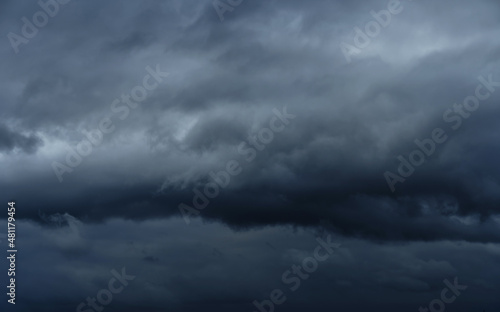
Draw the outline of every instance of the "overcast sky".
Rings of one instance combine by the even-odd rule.
[[[102,308],[106,311],[259,311],[253,300],[264,304],[274,289],[281,289],[287,300],[274,306],[274,311],[419,311],[420,306],[437,312],[446,280],[468,286],[445,309],[449,311],[495,311],[499,310],[500,212],[500,105],[500,6],[498,1],[432,0],[395,1],[285,0],[182,0],[148,1],[0,1],[1,52],[0,92],[0,193],[6,209],[8,200],[16,202],[18,256],[17,297],[15,307],[3,296],[0,306],[7,311],[74,311],[88,297],[95,297],[123,267],[134,278]],[[314,255],[319,241],[332,240],[338,246],[293,292],[281,275]],[[7,285],[7,260],[2,256],[0,274],[3,288]],[[1,216],[0,233],[6,233],[7,208]],[[79,312],[97,311],[86,304]]]

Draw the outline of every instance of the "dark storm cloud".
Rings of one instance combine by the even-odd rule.
[[[0,151],[6,153],[10,152],[17,149],[29,154],[34,153],[39,146],[43,144],[42,140],[34,134],[28,134],[28,135],[16,132],[11,130],[6,126],[0,124]]]
[[[77,306],[108,286],[112,269],[119,271],[125,266],[127,274],[136,276],[121,293],[113,295],[112,303],[104,307],[106,311],[153,311],[165,310],[182,311],[256,311],[251,302],[267,300],[273,289],[280,288],[288,300],[275,311],[297,311],[307,308],[314,311],[341,310],[361,311],[375,307],[397,306],[406,311],[416,310],[440,296],[444,279],[453,280],[456,276],[460,284],[468,286],[452,305],[462,311],[480,309],[492,310],[498,307],[494,295],[499,289],[497,281],[499,249],[497,245],[447,241],[427,243],[397,244],[372,244],[362,240],[331,237],[331,241],[341,244],[326,261],[318,263],[318,269],[301,282],[295,292],[290,289],[296,282],[284,281],[282,275],[294,265],[300,265],[306,257],[311,257],[318,244],[316,236],[327,240],[326,235],[307,229],[294,229],[287,227],[271,227],[235,232],[219,224],[205,224],[195,222],[188,228],[180,218],[152,220],[138,223],[119,220],[109,220],[104,224],[85,224],[69,215],[45,216],[45,222],[51,222],[50,228],[29,222],[20,223],[19,239],[23,241],[24,248],[36,253],[38,257],[23,257],[18,264],[23,273],[19,278],[19,292],[28,299],[20,300],[18,308],[25,310],[56,311],[75,311]]]
[[[0,184],[13,197],[24,200],[23,216],[35,218],[42,213],[69,213],[85,220],[102,221],[112,216],[139,219],[177,215],[180,202],[191,204],[194,187],[203,187],[212,171],[220,171],[231,158],[241,161],[244,170],[202,213],[200,217],[223,221],[235,227],[281,224],[324,226],[339,233],[388,240],[464,239],[483,242],[500,240],[493,217],[499,214],[500,173],[496,161],[498,154],[498,90],[449,138],[405,183],[398,184],[396,193],[391,193],[382,173],[398,169],[397,155],[408,155],[415,147],[413,140],[429,137],[433,128],[450,126],[441,120],[444,111],[474,92],[478,75],[498,79],[498,7],[493,1],[432,3],[436,10],[428,9],[429,1],[404,3],[404,10],[348,65],[339,47],[341,42],[352,40],[355,27],[362,27],[372,18],[369,11],[385,9],[387,2],[290,1],[244,2],[220,22],[211,2],[192,1],[150,2],[126,5],[75,1],[66,5],[16,56],[4,40],[5,69],[2,73],[2,114],[16,122],[25,133],[38,132],[46,143],[21,165],[15,165],[12,156],[3,157],[9,167]],[[80,131],[95,129],[100,119],[109,115],[117,122],[117,130],[104,138],[102,143],[59,184],[50,164],[54,161],[65,162],[67,146],[73,147],[86,137]],[[157,64],[170,73],[168,81],[161,85],[121,123],[109,105],[143,80],[145,67]],[[238,145],[267,125],[274,109],[286,106],[297,118],[248,164],[237,151]],[[18,137],[18,147],[35,146],[30,135]],[[9,3],[11,12],[22,12],[20,4]],[[31,188],[32,197],[23,196],[25,187]],[[20,29],[20,20],[13,20],[12,29]],[[26,16],[38,8],[26,6]],[[433,224],[431,231],[422,225]]]
[[[252,302],[267,300],[275,287],[283,289],[288,300],[274,311],[415,311],[440,297],[444,279],[457,279],[469,287],[447,308],[459,311],[497,311],[500,205],[499,133],[500,87],[454,131],[442,114],[475,92],[480,76],[499,81],[500,11],[497,1],[433,0],[402,1],[403,10],[348,63],[340,47],[342,42],[353,44],[356,27],[364,28],[374,18],[370,12],[386,9],[389,1],[269,0],[244,0],[220,21],[212,0],[132,1],[72,1],[60,6],[58,13],[16,54],[6,35],[10,32],[22,33],[23,20],[41,9],[37,2],[1,1],[0,14],[2,68],[0,90],[0,188],[6,200],[15,200],[19,242],[18,311],[75,311],[78,305],[108,286],[113,269],[137,276],[103,311],[257,311]],[[445,128],[448,139],[392,193],[383,174],[398,169],[398,156],[408,157],[416,147],[414,140],[429,138],[434,128]],[[179,203],[193,206],[194,188],[200,190],[233,159],[243,168],[187,227],[179,211]],[[317,238],[330,236],[342,246],[292,293],[282,280],[282,274],[314,253]],[[102,142],[59,182],[51,164],[56,161],[66,165],[68,154],[107,116],[117,129],[102,136]],[[110,106],[143,82],[149,65],[170,74],[123,118]],[[274,139],[251,160],[238,149],[270,125],[275,109],[295,115],[282,131],[273,131]]]

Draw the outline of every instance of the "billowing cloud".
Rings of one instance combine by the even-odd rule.
[[[32,230],[29,252],[35,254],[36,231],[53,243],[54,268],[65,283],[74,283],[75,290],[65,289],[54,279],[46,289],[61,289],[61,297],[36,295],[31,302],[57,302],[66,309],[107,280],[109,270],[125,264],[104,260],[119,256],[124,247],[98,259],[92,240],[79,230],[95,227],[102,239],[132,228],[131,236],[141,234],[146,223],[179,221],[169,235],[176,238],[186,234],[202,221],[211,224],[190,235],[210,236],[214,244],[223,237],[216,233],[238,233],[243,250],[240,267],[256,266],[259,260],[267,266],[247,283],[210,289],[208,281],[231,282],[221,277],[224,265],[236,275],[237,268],[223,261],[199,272],[194,268],[198,261],[182,263],[181,274],[175,271],[166,251],[133,255],[138,278],[135,291],[148,299],[150,311],[164,307],[194,312],[205,304],[218,311],[240,309],[256,292],[258,281],[267,272],[279,279],[281,261],[293,257],[287,250],[274,257],[251,260],[253,235],[266,228],[278,237],[283,229],[323,231],[359,245],[345,271],[367,273],[352,280],[335,269],[305,295],[286,308],[305,310],[306,303],[328,301],[326,287],[346,292],[343,307],[347,308],[357,296],[368,295],[367,307],[406,308],[405,303],[431,299],[421,294],[439,290],[445,277],[464,276],[472,283],[496,290],[498,284],[476,275],[465,263],[490,266],[500,235],[498,222],[500,213],[499,124],[500,74],[499,7],[495,1],[350,1],[234,1],[224,10],[213,6],[227,1],[178,0],[162,2],[146,0],[136,3],[43,0],[39,3],[5,1],[0,4],[1,25],[5,35],[0,47],[3,67],[0,73],[0,153],[2,194],[19,205],[17,215]],[[454,265],[444,251],[453,253],[455,244],[468,247],[460,254],[464,261]],[[182,248],[165,238],[176,252],[192,260],[194,246]],[[470,306],[490,296],[477,290],[470,298]],[[382,257],[379,265],[368,265],[359,258]],[[381,301],[369,287],[375,285],[386,290]],[[484,253],[485,263],[476,263],[473,253]],[[399,268],[390,255],[410,264]],[[132,297],[129,303],[135,308],[145,302]],[[102,248],[126,242],[117,237]],[[140,281],[139,275],[152,277],[151,285]],[[406,294],[396,303],[389,305],[400,291]],[[70,230],[59,239],[55,232]],[[209,248],[217,254],[224,246]],[[45,15],[48,21],[32,21]],[[345,45],[353,47],[346,57]],[[142,240],[133,246],[147,246]],[[203,286],[192,286],[201,279]],[[366,309],[361,302],[356,310]]]

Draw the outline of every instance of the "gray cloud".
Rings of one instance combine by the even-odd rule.
[[[59,7],[59,11],[16,55],[7,38],[9,32],[21,33],[23,15],[30,19],[40,8],[38,4],[7,1],[0,3],[0,24],[5,33],[0,46],[3,67],[0,73],[0,102],[2,122],[0,126],[1,192],[21,205],[18,214],[30,231],[26,254],[41,252],[36,232],[52,244],[40,261],[52,264],[58,278],[51,278],[45,294],[32,282],[25,290],[31,298],[23,304],[70,309],[107,282],[110,269],[127,264],[139,274],[135,285],[125,291],[135,294],[108,310],[126,307],[147,312],[170,308],[184,311],[252,309],[251,301],[269,294],[266,283],[279,283],[279,275],[291,262],[293,251],[279,248],[293,230],[327,231],[354,245],[342,259],[333,260],[313,279],[319,282],[293,299],[283,311],[305,310],[314,301],[325,308],[346,309],[355,301],[357,311],[372,307],[403,310],[429,301],[442,287],[443,278],[457,275],[478,286],[459,309],[469,309],[478,302],[490,303],[499,285],[471,264],[494,271],[495,249],[500,239],[498,228],[500,179],[498,137],[499,89],[454,131],[443,119],[444,112],[474,93],[480,75],[499,81],[499,7],[495,1],[403,1],[404,10],[348,64],[340,48],[341,42],[353,43],[354,29],[374,19],[369,11],[386,9],[388,1],[244,1],[220,21],[211,1],[180,0],[164,2],[121,3],[92,1],[71,1]],[[205,228],[177,224],[148,231],[146,224],[178,222],[180,203],[192,204],[194,187],[200,189],[233,158],[239,161],[243,170],[192,222],[209,222]],[[406,158],[416,147],[414,140],[429,138],[436,127],[444,129],[449,139],[391,193],[383,174],[387,171],[397,172],[399,154]],[[97,129],[103,117],[110,117],[116,128],[59,183],[52,166],[54,161],[65,164],[68,151],[87,137],[82,132]],[[109,107],[143,81],[146,67],[158,65],[170,75],[123,119]],[[268,126],[274,110],[285,108],[297,117],[248,163],[237,146]],[[289,248],[311,249],[304,236],[294,236]],[[280,239],[270,242],[279,252],[266,247],[262,228]],[[40,280],[48,277],[35,266],[26,274]],[[261,266],[255,273],[232,280],[243,269]],[[192,245],[205,235],[212,245]],[[330,289],[339,295],[335,304],[328,300]],[[238,242],[216,244],[236,234]],[[188,235],[193,240],[174,243],[174,239]],[[145,235],[157,236],[149,246]],[[116,235],[132,228],[123,238]],[[374,256],[374,263],[362,262]]]
[[[19,150],[26,153],[31,154],[35,152],[39,146],[43,144],[42,140],[38,136],[34,134],[25,134],[14,131],[10,129],[4,125],[0,125],[0,151],[5,152],[10,152],[15,150]]]
[[[280,287],[288,298],[285,304],[276,308],[286,311],[295,311],[306,306],[313,310],[329,308],[363,310],[371,305],[384,306],[396,305],[405,310],[417,309],[440,295],[444,278],[451,280],[457,275],[460,282],[468,287],[454,305],[464,309],[484,308],[488,310],[497,307],[492,295],[499,290],[495,278],[498,251],[496,245],[446,241],[427,243],[395,244],[371,244],[359,239],[332,237],[332,241],[342,244],[327,261],[319,263],[318,269],[303,281],[295,293],[289,289],[293,284],[282,282],[282,274],[293,265],[300,265],[306,257],[312,256],[314,249],[318,244],[314,238],[326,236],[311,229],[294,230],[289,227],[267,227],[246,231],[235,232],[219,224],[204,224],[196,221],[188,228],[180,218],[153,220],[137,223],[116,219],[97,225],[81,223],[66,214],[69,226],[43,227],[30,222],[19,223],[23,230],[19,232],[25,248],[37,254],[37,258],[25,258],[18,264],[24,273],[19,279],[19,291],[31,300],[20,300],[20,307],[39,306],[42,311],[49,308],[72,310],[88,296],[93,296],[108,284],[113,267],[119,271],[125,265],[127,273],[137,277],[104,309],[112,311],[133,311],[139,306],[146,311],[155,311],[167,308],[172,310],[209,311],[236,309],[252,311],[252,300],[265,300],[273,289]],[[43,271],[37,270],[39,266],[45,267]],[[38,286],[44,282],[43,290]]]

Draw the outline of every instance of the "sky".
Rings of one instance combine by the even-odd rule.
[[[23,1],[0,1],[1,54],[0,91],[0,193],[5,211],[0,214],[0,243],[7,257],[7,202],[15,202],[16,248],[15,305],[6,293],[0,301],[1,311],[145,311],[221,311],[277,312],[314,311],[499,311],[500,242],[500,126],[498,122],[500,93],[500,6],[497,1],[431,0],[348,1],[332,0],[199,0],[131,1],[59,0]],[[0,257],[0,284],[9,291],[9,258]]]

